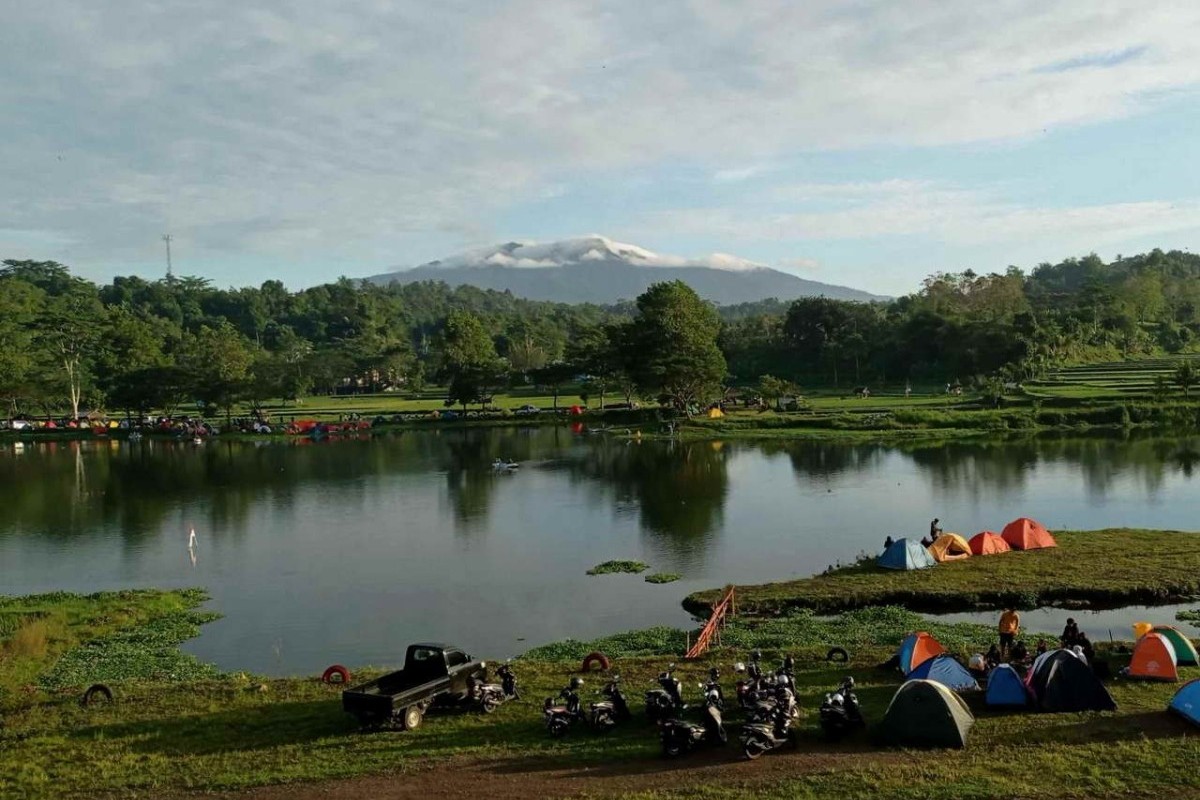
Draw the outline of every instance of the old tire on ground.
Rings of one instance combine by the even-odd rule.
[[[402,713],[402,722],[404,730],[413,730],[420,727],[423,717],[423,709],[418,705],[413,705],[404,709]]]
[[[323,683],[330,684],[336,683],[345,684],[349,683],[351,679],[351,674],[347,668],[339,664],[335,664],[327,668],[322,675],[321,679]]]
[[[80,702],[82,706],[86,707],[92,704],[97,697],[101,697],[110,702],[113,700],[113,695],[110,689],[106,685],[97,683],[89,687],[82,696]]]
[[[581,672],[588,672],[592,671],[592,666],[593,662],[597,663],[602,671],[607,671],[610,667],[610,660],[602,653],[598,651],[593,651],[583,658],[581,668]]]
[[[827,662],[837,662],[844,663],[848,661],[849,655],[847,649],[840,647],[833,647],[828,652],[826,656]]]

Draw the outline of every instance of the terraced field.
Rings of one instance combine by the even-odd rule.
[[[1171,384],[1172,394],[1179,394],[1180,390],[1174,385],[1174,373],[1181,364],[1188,360],[1200,370],[1200,356],[1186,355],[1084,365],[1064,368],[1055,371],[1044,379],[1025,382],[1024,388],[1028,395],[1035,397],[1059,397],[1085,399],[1147,398],[1151,396],[1154,383],[1158,377],[1165,377]]]

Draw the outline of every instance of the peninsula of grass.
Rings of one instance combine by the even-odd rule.
[[[621,574],[619,573],[634,574],[639,574],[649,569],[649,565],[639,561],[629,560],[610,560],[597,565],[587,571],[587,575]]]
[[[872,558],[805,579],[736,587],[739,612],[768,615],[799,608],[828,613],[879,605],[898,605],[924,612],[947,612],[1052,605],[1074,608],[1113,608],[1131,604],[1152,605],[1186,602],[1200,595],[1200,533],[1118,528],[1093,531],[1056,531],[1057,548],[974,557],[912,572],[881,569]],[[704,616],[725,590],[713,589],[692,594],[684,600],[685,609]]]
[[[661,572],[646,575],[643,581],[653,584],[665,584],[675,582],[681,579],[681,575],[677,573]]]
[[[712,665],[724,669],[755,647],[773,664],[786,653],[797,656],[796,687],[802,711],[796,748],[747,766],[734,746],[663,769],[655,730],[635,720],[602,737],[581,729],[560,740],[550,739],[542,723],[541,698],[552,695],[578,673],[580,652],[601,648],[609,655],[634,699],[686,647],[687,631],[665,628],[637,631],[590,642],[566,642],[535,649],[514,662],[523,697],[489,714],[432,711],[415,731],[365,733],[341,710],[340,689],[311,677],[278,679],[182,672],[135,668],[116,673],[76,651],[120,650],[143,640],[155,654],[195,628],[162,622],[194,613],[202,593],[145,591],[82,596],[65,594],[0,600],[0,676],[20,690],[9,695],[0,732],[0,796],[18,798],[181,797],[289,783],[297,796],[320,796],[332,785],[340,796],[375,796],[380,784],[340,784],[379,775],[426,795],[473,794],[482,773],[496,799],[581,792],[595,796],[819,798],[855,800],[1037,797],[1067,799],[1177,795],[1180,782],[1193,774],[1200,732],[1164,710],[1176,686],[1115,681],[1108,683],[1120,711],[1100,714],[1046,715],[986,712],[979,704],[967,749],[947,759],[946,753],[876,749],[863,734],[832,746],[821,737],[814,708],[844,674],[855,674],[858,694],[870,724],[879,721],[902,679],[900,673],[873,668],[909,629],[927,628],[956,653],[976,651],[993,636],[989,626],[938,623],[898,608],[859,610],[831,620],[804,611],[773,619],[735,618],[722,633],[722,648],[676,669],[689,699]],[[81,708],[77,691],[99,675],[106,675],[116,701]],[[849,663],[828,664],[822,655],[833,644],[849,649]],[[734,741],[741,714],[732,708],[726,716]],[[353,666],[356,680],[380,674]],[[1117,669],[1123,655],[1101,648]],[[61,673],[70,664],[69,681],[46,680]],[[1182,678],[1200,677],[1200,669],[1184,668]],[[20,678],[12,680],[12,665],[21,664]]]

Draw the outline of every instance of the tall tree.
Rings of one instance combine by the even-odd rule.
[[[717,392],[726,373],[726,362],[716,342],[721,322],[715,310],[682,281],[653,284],[636,302],[638,314],[631,324],[631,333],[626,344],[626,354],[633,376],[642,390],[667,398],[678,408],[686,410],[691,404],[704,401]]]
[[[195,397],[202,403],[225,410],[227,423],[230,419],[233,405],[247,392],[254,355],[243,338],[229,322],[224,321],[216,327],[202,326],[197,334],[187,341],[187,365],[192,374]]]
[[[63,289],[61,294],[49,297],[36,323],[37,341],[47,359],[59,369],[70,407],[72,419],[78,419],[80,403],[84,389],[92,377],[92,366],[101,337],[101,328],[105,314],[94,285],[80,279],[72,279]]]

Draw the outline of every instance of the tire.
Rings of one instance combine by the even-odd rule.
[[[847,649],[840,647],[833,647],[828,652],[826,656],[826,661],[831,662],[844,663],[848,661],[849,655]]]
[[[423,719],[423,709],[418,705],[413,705],[404,709],[402,713],[402,725],[405,730],[414,730],[420,727]]]
[[[744,744],[743,751],[748,760],[754,760],[760,757],[767,750],[756,740],[749,740]]]
[[[97,683],[89,687],[81,697],[80,704],[85,707],[91,705],[97,697],[102,697],[109,702],[113,702],[113,696],[112,692],[106,685]]]
[[[483,700],[481,704],[481,711],[485,714],[492,714],[499,706],[501,702],[489,696]]]
[[[323,683],[330,684],[348,684],[351,679],[351,674],[347,668],[339,664],[335,664],[327,668],[323,673],[321,679]]]
[[[597,651],[593,651],[583,658],[581,668],[581,672],[592,672],[592,662],[597,663],[602,671],[607,671],[610,667],[610,660],[601,652]]]
[[[684,748],[680,743],[672,738],[663,742],[662,748],[664,757],[669,758],[677,758],[683,754]]]

